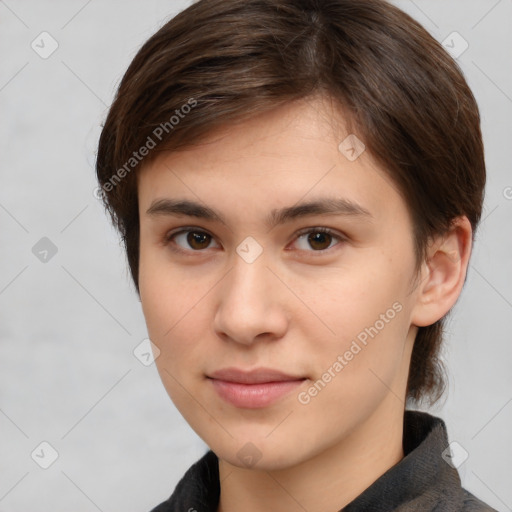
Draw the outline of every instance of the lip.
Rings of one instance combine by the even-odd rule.
[[[235,406],[241,408],[253,409],[267,407],[289,393],[304,382],[305,377],[287,374],[277,370],[266,368],[260,368],[247,371],[235,368],[227,368],[214,372],[208,376],[215,390],[221,398]]]
[[[254,384],[276,382],[291,381],[302,380],[306,377],[300,376],[296,376],[282,372],[281,371],[263,367],[250,370],[244,370],[233,367],[226,368],[216,371],[207,376],[211,378],[229,382],[232,382],[246,384]]]

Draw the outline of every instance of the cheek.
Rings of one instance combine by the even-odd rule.
[[[200,344],[201,333],[200,322],[195,314],[193,303],[181,294],[175,288],[161,287],[162,280],[146,281],[146,295],[142,301],[145,319],[149,336],[160,352],[155,361],[156,366],[163,384],[169,396],[178,409],[182,411],[190,408],[190,395],[185,390],[192,391],[203,366],[203,357]]]
[[[139,284],[141,303],[149,333],[155,338],[154,342],[164,338],[179,320],[180,316],[184,316],[186,311],[190,309],[187,298],[187,291],[192,283],[185,283],[180,275],[179,268],[172,265],[170,261],[165,258],[165,249],[150,247],[142,238],[141,243],[139,270]]]
[[[317,357],[316,374],[324,380],[330,379],[326,372],[336,375],[337,384],[331,387],[339,390],[345,395],[351,395],[355,399],[367,392],[372,393],[378,388],[382,388],[379,378],[388,384],[400,368],[410,322],[410,314],[412,297],[408,294],[410,278],[407,262],[403,264],[402,272],[390,265],[388,259],[375,260],[363,268],[351,270],[346,277],[323,287],[322,291],[313,301],[318,307],[319,315],[333,332],[315,339],[315,350]]]
[[[184,306],[184,302],[176,295],[176,282],[172,280],[169,270],[156,259],[151,252],[141,248],[139,270],[139,285],[141,304],[150,340],[160,349],[160,354],[156,361],[157,367],[163,364],[168,365],[168,360],[173,360],[172,346],[169,342],[177,325],[179,325],[180,311]]]
[[[374,260],[339,272],[337,276],[332,275],[325,278],[323,286],[317,287],[313,293],[304,288],[303,297],[310,296],[308,300],[319,314],[319,319],[324,319],[334,332],[334,336],[341,340],[354,337],[376,323],[379,330],[383,331],[384,323],[386,327],[391,323],[397,323],[395,317],[404,317],[397,310],[405,307],[407,300],[409,277],[408,270],[404,268],[402,273],[385,262]]]
[[[164,382],[172,384],[172,379],[165,375],[164,370],[175,377],[194,373],[194,369],[200,369],[201,353],[201,342],[208,336],[204,326],[210,325],[202,312],[204,308],[207,292],[216,283],[212,277],[190,279],[190,272],[184,272],[177,267],[170,267],[169,262],[163,263],[157,258],[145,257],[141,254],[139,281],[141,303],[150,340],[160,349],[160,355],[155,361]]]
[[[339,334],[334,345],[327,336],[323,338],[323,344],[315,347],[311,360],[316,372],[313,381],[300,398],[299,403],[311,403],[304,409],[305,421],[317,422],[314,418],[321,417],[321,411],[329,411],[329,424],[341,426],[350,424],[371,414],[392,390],[398,397],[401,392],[397,384],[405,367],[404,349],[408,326],[406,310],[401,303],[395,302],[389,308],[374,304],[368,304],[368,309],[356,316],[340,316],[340,321],[334,326]],[[336,435],[336,430],[326,425],[325,428]],[[388,305],[385,300],[382,304]]]

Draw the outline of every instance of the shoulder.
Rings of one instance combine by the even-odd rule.
[[[460,512],[497,512],[496,510],[485,503],[479,499],[467,490],[462,488],[462,492],[463,504]]]

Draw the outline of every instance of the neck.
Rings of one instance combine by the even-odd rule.
[[[323,512],[327,510],[340,510],[354,499],[390,468],[399,462],[404,456],[402,447],[404,406],[393,395],[389,395],[374,413],[337,444],[328,448],[314,457],[292,467],[281,470],[267,471],[239,468],[219,459],[219,474],[221,485],[220,503],[217,512],[239,512],[241,502],[245,512],[261,512],[271,510],[286,510],[292,512]]]

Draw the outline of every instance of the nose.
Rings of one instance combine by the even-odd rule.
[[[221,338],[228,339],[241,344],[249,345],[262,338],[277,339],[283,337],[288,327],[290,294],[286,287],[276,275],[275,271],[269,267],[265,258],[261,255],[256,261],[249,263],[237,255],[234,259],[233,266],[217,288],[218,292],[218,303],[214,321],[214,327],[216,332]]]

